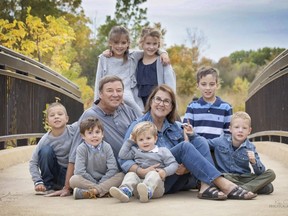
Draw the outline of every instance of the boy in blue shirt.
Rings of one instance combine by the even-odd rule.
[[[191,102],[187,107],[186,112],[184,116],[184,121],[185,123],[189,122],[193,127],[194,132],[208,139],[211,139],[219,136],[224,133],[229,134],[229,126],[232,113],[232,109],[231,105],[221,100],[221,98],[215,95],[218,87],[219,73],[217,69],[210,67],[203,67],[198,70],[197,75],[197,87],[201,93],[202,96],[197,100]]]
[[[214,149],[214,153],[217,164],[218,170],[223,173],[225,178],[231,181],[245,189],[250,191],[254,193],[263,194],[269,194],[273,192],[273,185],[270,183],[275,179],[275,175],[274,171],[270,169],[266,170],[264,164],[262,163],[254,145],[247,138],[251,131],[251,119],[249,115],[245,112],[236,112],[232,117],[229,129],[230,129],[231,135],[227,134],[224,134],[218,138],[210,139],[208,141],[210,148]],[[254,173],[251,173],[250,166],[252,166]]]

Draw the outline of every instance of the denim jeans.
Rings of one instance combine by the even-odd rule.
[[[205,183],[210,185],[217,177],[221,176],[221,174],[215,167],[213,163],[211,155],[209,150],[207,151],[205,146],[201,149],[202,147],[196,143],[196,147],[189,142],[182,142],[170,149],[171,152],[179,164],[183,164],[190,172],[195,178]],[[193,178],[188,175],[177,176],[176,174],[166,178],[165,185],[165,189],[168,194],[172,189],[176,187],[173,185],[180,182],[184,186],[182,187],[187,187],[187,183],[192,185],[197,183]],[[207,159],[202,155],[202,151],[206,152],[205,154],[209,153],[211,160]],[[178,185],[178,189],[182,190],[181,189]],[[200,151],[195,148],[197,147]]]
[[[57,161],[57,158],[51,146],[47,145],[45,146],[44,146],[40,149],[38,154],[39,158],[39,166],[44,184],[47,190],[52,190],[50,189],[58,190],[62,188],[65,184],[65,181],[67,168],[64,167],[59,165]]]
[[[196,136],[193,136],[192,140],[190,140],[190,143],[192,143],[196,149],[200,152],[202,156],[208,160],[213,166],[215,166],[213,158],[211,154],[211,151],[208,143],[206,139],[206,138],[203,137],[198,135],[194,135]]]

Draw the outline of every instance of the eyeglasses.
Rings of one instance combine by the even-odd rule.
[[[164,99],[163,101],[160,97],[153,97],[153,101],[157,104],[161,104],[159,103],[163,102],[164,106],[169,106],[173,103],[168,99]]]

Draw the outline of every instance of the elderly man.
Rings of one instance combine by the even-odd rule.
[[[115,76],[104,76],[99,83],[99,98],[92,106],[92,107],[86,110],[79,119],[78,122],[79,123],[84,119],[90,116],[96,117],[101,120],[104,126],[104,138],[103,140],[110,144],[114,153],[116,159],[123,143],[124,137],[127,130],[131,122],[138,117],[134,111],[130,107],[123,103],[123,99],[124,85],[122,81],[119,77]],[[69,162],[66,175],[65,185],[63,189],[55,192],[46,196],[65,196],[70,195],[70,189],[69,180],[73,174],[74,170],[74,165],[76,157],[76,150],[78,146],[82,141],[82,138],[80,134],[80,130],[79,127],[74,136],[73,143],[74,152],[73,157],[69,159]]]

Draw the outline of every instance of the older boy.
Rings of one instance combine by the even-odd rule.
[[[77,124],[70,125],[66,125],[69,118],[66,109],[60,102],[56,102],[49,105],[47,109],[47,123],[52,129],[44,135],[40,140],[33,154],[29,164],[29,170],[33,180],[35,187],[36,194],[47,194],[51,193],[55,190],[60,190],[65,184],[65,187],[69,187],[69,179],[65,179],[69,159],[72,154],[72,142],[74,133],[76,130]]]
[[[220,97],[216,96],[216,91],[219,85],[219,73],[217,69],[210,67],[203,67],[198,70],[197,75],[197,87],[200,92],[202,96],[197,100],[193,101],[188,105],[184,118],[185,123],[189,121],[193,128],[194,132],[208,139],[211,139],[219,136],[224,133],[229,134],[229,126],[232,113],[232,107],[227,103],[223,101]]]

